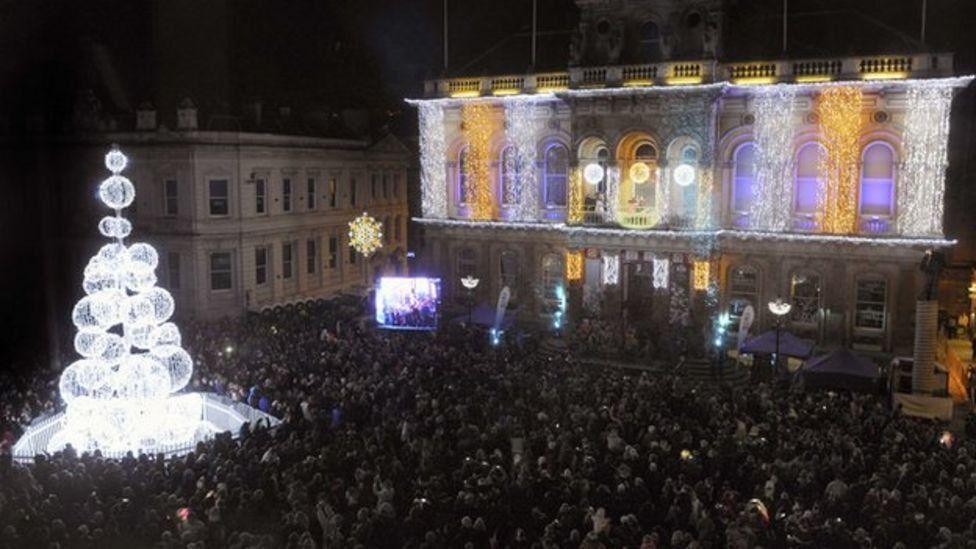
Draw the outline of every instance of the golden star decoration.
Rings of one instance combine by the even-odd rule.
[[[365,257],[369,257],[377,250],[382,247],[382,238],[383,234],[381,224],[375,219],[365,212],[349,223],[349,230],[348,234],[350,246]]]

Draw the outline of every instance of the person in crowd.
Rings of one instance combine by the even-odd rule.
[[[218,392],[239,401],[252,401],[283,421],[273,430],[263,423],[243,428],[237,439],[223,433],[181,457],[133,454],[117,460],[66,450],[0,468],[0,548],[145,547],[174,548],[377,548],[820,547],[966,547],[976,545],[976,441],[963,438],[948,446],[938,442],[943,425],[894,414],[879,395],[775,391],[765,382],[734,390],[718,384],[698,385],[678,376],[583,366],[569,353],[554,355],[531,343],[490,348],[484,333],[451,325],[434,334],[382,332],[360,326],[340,308],[324,303],[243,318],[185,325],[184,344],[196,358],[192,390]],[[36,369],[30,374],[0,374],[0,432],[6,441],[15,439],[31,419],[59,409],[57,373]]]

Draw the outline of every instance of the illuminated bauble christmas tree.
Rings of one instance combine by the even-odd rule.
[[[201,418],[200,409],[186,409],[199,404],[200,400],[169,398],[188,384],[193,371],[193,361],[181,344],[180,330],[170,320],[175,310],[174,299],[168,291],[157,286],[158,253],[146,243],[125,244],[124,239],[132,232],[132,224],[122,216],[122,210],[132,204],[136,193],[132,182],[121,173],[129,162],[122,152],[114,148],[105,156],[105,165],[113,174],[99,185],[98,196],[115,213],[99,221],[99,232],[111,240],[92,257],[84,270],[83,288],[86,295],[79,300],[72,311],[72,320],[77,330],[73,345],[80,357],[63,371],[59,382],[60,394],[67,405],[61,428],[48,443],[48,451],[58,451],[70,443],[78,452],[99,450],[115,455],[129,451],[148,453],[167,450],[209,437],[215,428]]]

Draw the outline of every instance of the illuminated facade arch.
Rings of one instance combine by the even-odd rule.
[[[873,233],[884,233],[888,231],[895,214],[895,205],[897,170],[897,151],[891,144],[883,140],[876,140],[869,143],[862,149],[860,177],[858,193],[858,213],[861,220],[860,227],[862,231]]]
[[[733,151],[731,166],[731,181],[730,214],[735,227],[749,227],[749,215],[754,206],[755,196],[756,154],[757,150],[754,142],[746,141],[739,144]]]
[[[792,201],[793,229],[804,231],[812,231],[817,229],[817,220],[822,208],[822,196],[826,182],[826,176],[824,168],[827,151],[823,144],[818,141],[813,140],[803,143],[797,150],[794,171],[793,197]]]
[[[618,221],[626,227],[643,228],[655,225],[660,220],[659,199],[662,189],[659,181],[658,148],[656,141],[646,132],[631,132],[622,137],[617,146],[617,164],[620,171],[620,183],[618,193]]]

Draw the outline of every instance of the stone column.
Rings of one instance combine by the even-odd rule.
[[[934,370],[937,341],[938,300],[921,301],[916,302],[916,319],[914,349],[914,363],[912,377],[913,392],[930,394],[937,389]]]

